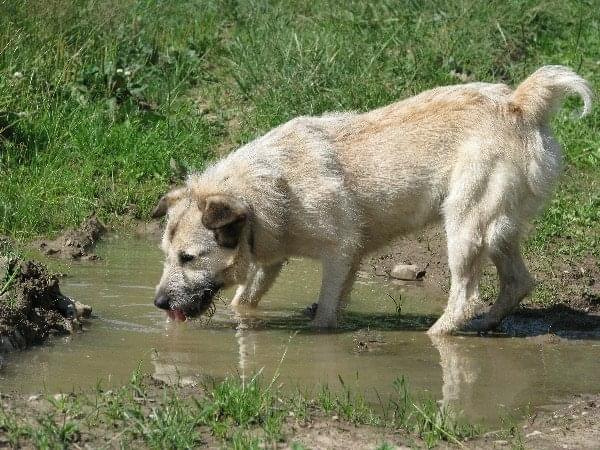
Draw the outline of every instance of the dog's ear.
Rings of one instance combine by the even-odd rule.
[[[243,229],[248,219],[248,211],[247,207],[233,197],[222,195],[213,195],[205,199],[204,206],[202,213],[202,224],[208,229],[213,230],[218,244],[227,248],[233,248],[237,247]]]
[[[151,215],[152,218],[156,218],[163,217],[167,213],[168,209],[184,197],[187,189],[183,187],[173,190],[161,197],[157,205],[152,212]]]

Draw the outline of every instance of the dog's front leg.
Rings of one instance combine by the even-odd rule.
[[[264,294],[268,291],[279,274],[284,262],[280,262],[267,266],[253,266],[249,271],[245,284],[239,286],[233,299],[231,305],[235,307],[241,304],[248,304],[252,306],[256,306]]]
[[[323,275],[317,310],[312,325],[317,328],[335,328],[337,325],[337,316],[343,300],[345,301],[353,284],[357,268],[357,258],[340,256],[333,256],[323,259],[322,263],[323,267]]]
[[[231,306],[236,307],[242,304],[248,303],[249,294],[253,283],[258,271],[259,267],[256,265],[252,264],[248,270],[244,284],[240,284],[237,288],[234,296],[231,302]]]

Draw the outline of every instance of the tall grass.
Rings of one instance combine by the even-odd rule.
[[[597,0],[487,2],[482,0],[440,1],[385,0],[380,2],[347,1],[188,0],[168,3],[154,0],[96,0],[4,1],[0,13],[0,232],[26,238],[76,224],[94,210],[110,221],[125,213],[144,219],[158,197],[174,180],[169,164],[172,159],[192,169],[294,116],[343,109],[365,110],[435,86],[473,79],[516,84],[541,64],[568,64],[598,86],[600,54],[600,5]],[[560,140],[566,144],[569,165],[597,180],[600,153],[597,136],[599,109],[582,122],[574,123],[568,108],[554,122]],[[597,183],[567,204],[562,196],[543,220],[541,241],[597,218],[590,209],[598,206],[599,189]]]

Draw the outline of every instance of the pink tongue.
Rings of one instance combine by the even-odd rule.
[[[186,320],[186,316],[185,315],[181,310],[177,309],[173,310],[167,310],[166,312],[168,317],[172,320],[176,321],[180,321],[182,322]]]

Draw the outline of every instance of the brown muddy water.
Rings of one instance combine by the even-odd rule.
[[[258,372],[269,381],[274,377],[286,388],[316,393],[321,385],[340,388],[340,376],[352,390],[362,393],[375,405],[393,395],[393,380],[404,375],[413,389],[450,404],[469,419],[490,424],[496,423],[501,415],[527,412],[529,407],[551,408],[565,401],[571,394],[596,392],[600,384],[600,341],[568,341],[549,338],[465,337],[452,337],[433,342],[423,331],[443,309],[445,302],[442,292],[428,291],[422,287],[395,284],[365,275],[358,279],[343,328],[334,333],[311,332],[301,311],[316,298],[321,279],[317,263],[297,260],[289,262],[275,285],[255,312],[233,313],[223,303],[230,293],[225,293],[212,320],[171,323],[152,304],[154,288],[161,274],[162,256],[156,243],[144,240],[114,237],[97,249],[103,260],[93,263],[72,264],[61,284],[63,292],[93,307],[95,318],[87,323],[86,332],[7,356],[0,374],[0,390],[33,393],[44,391],[51,393],[90,388],[101,382],[103,388],[124,383],[139,363],[144,370],[165,381],[190,381],[206,378],[220,379],[229,375],[252,376]],[[401,316],[397,312],[397,304],[401,305]]]

